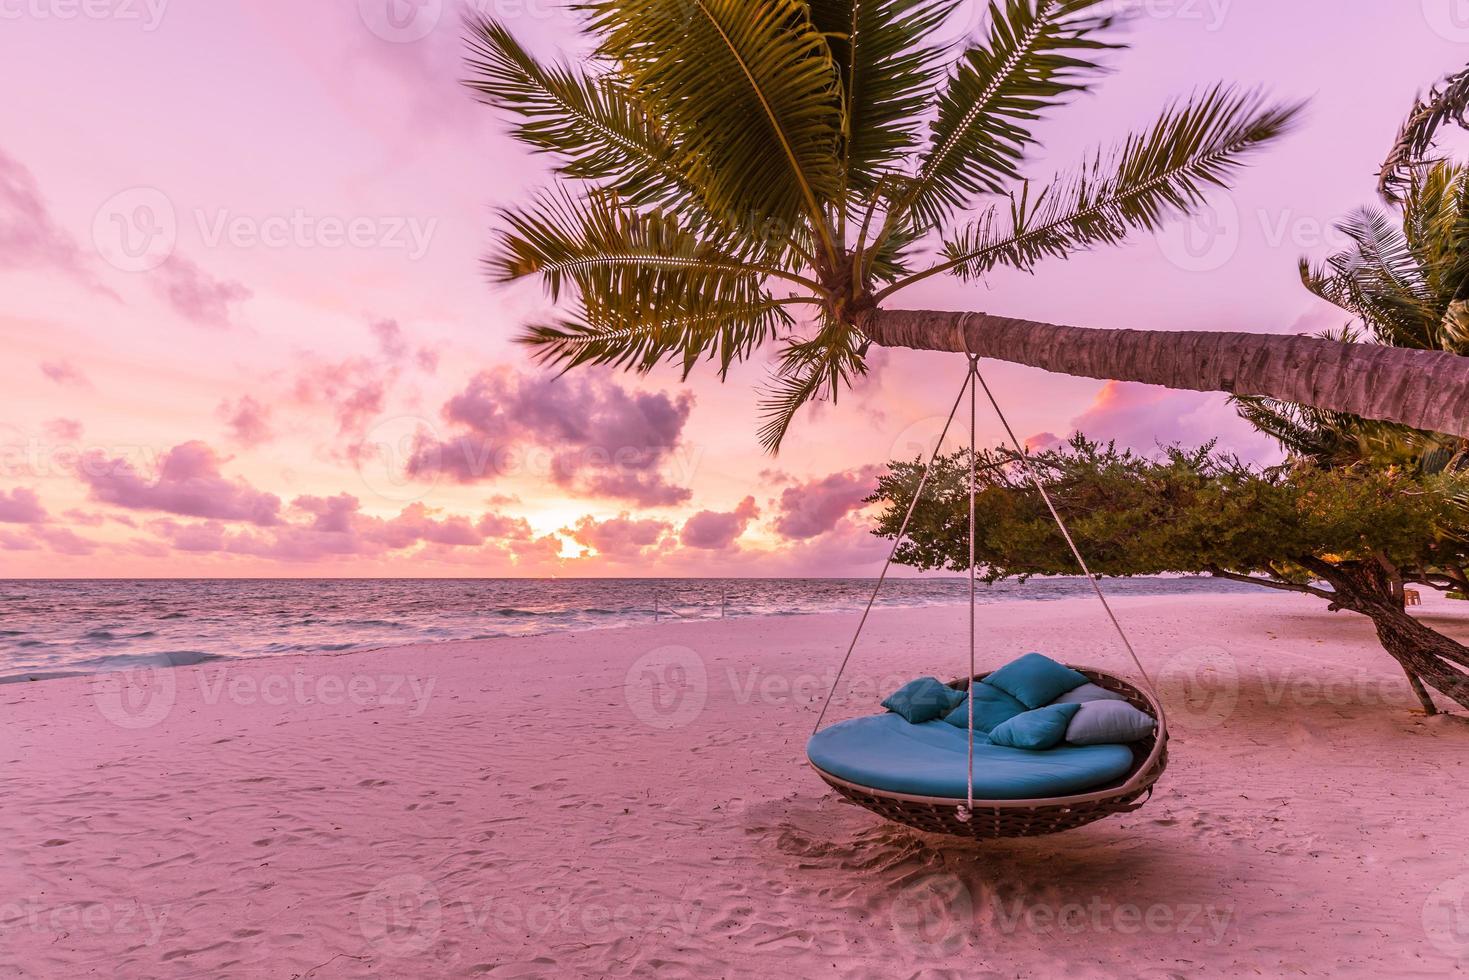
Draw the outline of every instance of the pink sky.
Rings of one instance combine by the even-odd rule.
[[[928,446],[964,372],[959,357],[883,351],[860,391],[804,415],[777,460],[759,450],[755,390],[768,365],[745,365],[723,387],[705,370],[683,386],[672,369],[644,378],[590,371],[552,383],[510,342],[525,317],[546,305],[535,286],[488,287],[477,266],[490,240],[493,205],[518,201],[547,181],[544,166],[503,135],[503,122],[458,90],[458,17],[448,0],[90,0],[0,0],[0,62],[11,98],[0,101],[0,450],[0,576],[541,575],[872,575],[885,548],[868,534],[860,505],[878,463]],[[1145,123],[1169,97],[1219,79],[1261,84],[1280,97],[1312,97],[1307,124],[1248,171],[1236,193],[1202,221],[1122,248],[975,285],[935,281],[902,296],[905,305],[981,309],[1084,325],[1291,332],[1340,325],[1298,286],[1295,259],[1331,251],[1333,219],[1373,198],[1374,172],[1412,95],[1469,58],[1469,19],[1454,0],[1346,4],[1330,0],[1139,0],[1118,4],[1140,12],[1115,76],[1046,129],[1047,155],[1031,169],[1044,176],[1088,146]],[[1273,452],[1216,397],[1112,385],[994,364],[986,372],[1020,432],[1113,436],[1138,447],[1223,436],[1225,446],[1257,459]],[[475,0],[544,53],[577,51],[574,22],[553,0]],[[997,425],[983,420],[982,440],[998,441]],[[958,31],[978,27],[979,2]]]

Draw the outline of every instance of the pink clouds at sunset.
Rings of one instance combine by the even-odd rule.
[[[581,518],[573,527],[564,529],[576,543],[595,550],[598,554],[615,561],[641,560],[652,557],[653,553],[670,542],[668,536],[672,528],[668,522],[652,519],[635,519],[624,513],[614,518],[599,520],[589,516]]]
[[[269,440],[274,434],[271,422],[271,410],[249,395],[245,395],[232,402],[226,401],[221,403],[217,411],[218,415],[224,420],[233,440],[247,447],[253,447]]]
[[[58,385],[80,388],[91,387],[91,381],[69,360],[62,357],[41,362],[40,367],[41,372],[44,376]]]
[[[501,369],[479,373],[443,407],[443,418],[459,432],[446,438],[422,437],[408,463],[408,472],[418,476],[442,474],[462,483],[493,480],[522,467],[543,467],[545,478],[580,495],[630,501],[646,507],[668,506],[688,500],[692,491],[669,481],[663,470],[672,463],[694,404],[693,395],[633,392],[604,376],[556,376]]]
[[[875,489],[879,466],[871,465],[855,471],[837,473],[786,488],[779,497],[779,513],[774,523],[775,530],[784,537],[796,540],[807,540],[832,531],[848,515],[864,507],[863,499]]]
[[[226,327],[231,325],[231,318],[237,305],[250,298],[252,292],[242,284],[234,281],[216,279],[195,263],[175,254],[162,263],[154,274],[156,285],[173,310],[190,322],[205,326]]]
[[[759,393],[771,366],[768,350],[720,378],[705,364],[684,381],[678,364],[639,374],[585,368],[560,377],[537,366],[514,338],[561,311],[536,285],[488,285],[479,266],[508,207],[555,183],[547,156],[530,154],[506,135],[509,123],[465,91],[459,4],[379,4],[224,0],[170,6],[152,30],[117,20],[4,17],[0,51],[15,98],[0,101],[0,380],[0,513],[46,517],[0,524],[0,575],[364,575],[875,574],[883,556],[863,503],[882,464],[935,436],[963,373],[961,356],[878,350],[853,391],[801,413],[778,460],[761,451]],[[912,308],[984,310],[1081,326],[1315,332],[1321,304],[1299,286],[1298,257],[1323,258],[1331,242],[1303,236],[1375,196],[1375,173],[1409,100],[1464,53],[1394,5],[1298,0],[1236,5],[1218,23],[1179,16],[1138,16],[1113,74],[1060,126],[1047,126],[1025,176],[1042,176],[1152,116],[1164,97],[1221,77],[1264,86],[1283,98],[1322,93],[1299,131],[1253,161],[1230,200],[1240,219],[1206,272],[1169,243],[1177,227],[1122,248],[967,283],[938,276],[901,297]],[[1116,438],[1138,448],[1222,437],[1221,448],[1264,460],[1273,448],[1236,419],[1222,398],[1051,376],[1009,364],[985,365],[1019,432]],[[575,12],[555,2],[495,5],[531,49],[576,65],[586,53]],[[116,235],[161,232],[147,262],[119,261]],[[985,4],[964,8],[957,28],[978,30]],[[360,239],[323,237],[321,227],[369,229]],[[978,438],[994,446],[1003,433],[984,416]],[[1301,38],[1339,57],[1301,59]],[[412,230],[409,247],[395,247],[390,230]]]
[[[758,516],[760,512],[754,497],[748,496],[731,512],[724,513],[705,510],[695,514],[686,521],[680,533],[680,541],[685,547],[716,551],[721,551],[730,548]]]
[[[35,491],[25,488],[16,488],[7,492],[0,489],[0,522],[9,523],[31,524],[40,523],[47,519],[47,514]]]
[[[48,268],[63,272],[70,278],[91,288],[106,291],[96,280],[89,260],[76,237],[59,224],[44,200],[38,181],[27,168],[0,148],[0,268]]]
[[[243,480],[227,478],[219,472],[222,461],[211,447],[199,441],[192,441],[175,446],[159,459],[156,478],[151,480],[128,461],[120,457],[108,458],[100,453],[88,454],[79,465],[79,475],[97,501],[133,510],[150,510],[186,516],[244,521],[266,527],[279,522],[280,498],[273,494],[257,491]]]
[[[1228,436],[1230,448],[1245,459],[1272,460],[1279,458],[1279,450],[1266,438],[1254,432],[1239,418],[1223,396],[1170,390],[1151,386],[1108,381],[1102,387],[1091,406],[1071,420],[1065,436],[1049,431],[1028,437],[1025,442],[1033,448],[1051,448],[1065,441],[1072,433],[1080,432],[1095,440],[1111,441],[1147,454],[1175,443],[1192,448]]]

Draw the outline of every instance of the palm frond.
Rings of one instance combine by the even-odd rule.
[[[1034,138],[1028,127],[1047,111],[1088,88],[1104,69],[1096,58],[1106,50],[1123,46],[1100,39],[1116,19],[1106,11],[1115,7],[1106,0],[991,0],[987,40],[965,52],[938,103],[937,118],[931,126],[930,145],[904,198],[920,225],[931,228],[979,194],[998,192],[1019,176],[1019,167]]]
[[[613,78],[584,76],[562,66],[542,64],[523,48],[503,25],[484,16],[470,20],[466,64],[469,75],[465,82],[481,101],[520,119],[511,134],[526,145],[559,158],[558,172],[570,178],[604,182],[632,205],[651,202],[684,203],[696,194],[699,174],[680,168],[674,141],[659,122]]]
[[[798,411],[811,401],[825,397],[836,403],[842,389],[850,385],[853,379],[866,374],[865,347],[861,337],[846,325],[827,318],[816,336],[809,340],[792,343],[782,353],[781,361],[772,378],[762,392],[760,407],[764,421],[759,430],[759,441],[768,452],[777,453]]]
[[[1411,184],[1414,173],[1433,160],[1427,159],[1441,128],[1449,122],[1469,130],[1469,68],[1445,78],[1442,88],[1433,87],[1426,98],[1417,99],[1379,173],[1379,192],[1389,203],[1402,203],[1404,190]]]
[[[860,195],[872,192],[884,175],[896,169],[904,156],[919,141],[923,114],[931,104],[942,69],[943,46],[928,43],[928,37],[962,5],[963,0],[809,0],[811,21],[826,37],[841,85],[842,143],[839,149],[847,189]]]
[[[826,207],[840,197],[841,185],[836,151],[841,131],[839,82],[826,40],[811,23],[804,0],[586,0],[579,6],[591,14],[590,29],[601,38],[599,53],[616,65],[637,99],[681,134],[676,165],[697,167],[712,211],[730,215],[754,215],[792,227],[805,223],[814,227],[829,256],[836,252],[826,227]]]
[[[995,208],[945,244],[945,254],[955,274],[976,279],[1000,263],[1027,270],[1043,257],[1064,257],[1089,245],[1122,243],[1133,231],[1156,231],[1172,216],[1188,212],[1203,202],[1208,188],[1226,187],[1253,151],[1285,134],[1302,109],[1301,103],[1267,105],[1259,94],[1218,86],[1192,99],[1168,107],[1149,130],[1131,135],[1111,153],[1097,152],[1088,164],[1032,196],[1028,187],[1012,200],[1006,212]]]
[[[631,318],[583,304],[583,319],[530,327],[518,340],[532,348],[537,361],[567,370],[586,364],[608,365],[646,373],[664,361],[679,362],[685,380],[701,359],[718,359],[721,379],[734,363],[746,359],[759,346],[793,324],[781,301],[767,297],[744,305],[703,303],[696,308],[673,309],[667,302]]]
[[[726,250],[720,242],[707,239],[679,215],[660,209],[641,211],[626,206],[610,192],[594,191],[580,200],[563,191],[544,195],[527,206],[499,212],[507,227],[500,237],[500,249],[486,261],[494,278],[504,283],[535,275],[542,279],[553,302],[570,283],[585,301],[603,309],[620,308],[631,316],[660,302],[684,305],[706,299],[743,306],[763,295],[762,280],[767,276],[784,276],[782,270],[763,267]]]
[[[1438,348],[1439,325],[1444,308],[1425,280],[1424,268],[1403,228],[1378,208],[1363,208],[1347,216],[1335,227],[1353,243],[1351,249],[1330,256],[1323,267],[1313,268],[1308,261],[1302,260],[1302,281],[1311,292],[1360,318],[1363,326],[1381,343],[1422,348]]]

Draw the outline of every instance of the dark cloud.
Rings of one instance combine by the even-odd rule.
[[[632,392],[604,375],[574,377],[528,376],[506,369],[479,373],[444,406],[443,416],[458,432],[446,439],[422,438],[408,462],[408,473],[417,476],[442,474],[462,483],[492,480],[518,472],[539,472],[557,485],[577,494],[630,501],[643,506],[667,506],[688,500],[692,492],[669,481],[664,472],[679,444],[694,402],[691,394]]]

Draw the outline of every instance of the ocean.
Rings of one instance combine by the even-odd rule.
[[[153,665],[185,665],[220,659],[339,652],[430,641],[500,637],[718,617],[783,616],[861,609],[872,589],[871,579],[342,579],[150,580],[0,580],[0,684]],[[962,578],[889,579],[878,601],[883,606],[911,607],[965,602],[968,582]],[[1157,595],[1256,591],[1251,586],[1206,578],[1108,579],[1103,586],[1110,595]],[[1058,599],[1090,593],[1084,577],[1037,579],[978,587],[981,602]]]

